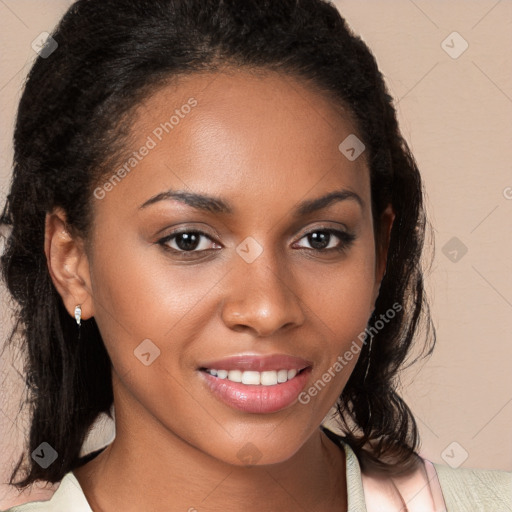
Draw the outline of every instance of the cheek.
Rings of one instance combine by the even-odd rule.
[[[95,256],[92,271],[93,291],[94,301],[101,307],[97,314],[104,318],[110,316],[112,321],[123,321],[130,331],[137,330],[136,326],[140,324],[145,325],[162,326],[170,315],[182,315],[190,308],[192,299],[188,300],[188,291],[194,289],[195,274],[191,271],[186,275],[189,279],[185,282],[180,273],[175,271],[171,264],[167,264],[159,246],[142,242],[135,237],[108,235],[113,231],[105,229],[98,237],[96,245],[100,248]]]
[[[323,342],[318,351],[318,364],[312,375],[311,383],[299,396],[299,403],[305,406],[313,419],[325,417],[340,395],[354,369],[363,347],[364,335],[373,306],[374,274],[374,259],[364,251],[346,260],[345,265],[336,272],[327,273],[320,281],[317,275],[315,294],[310,296],[312,307],[314,314],[310,315],[315,331],[323,333]]]
[[[365,338],[365,332],[373,307],[373,298],[375,282],[375,263],[373,239],[369,236],[357,243],[342,262],[332,266],[331,270],[320,273],[310,273],[311,279],[307,286],[315,292],[308,296],[308,305],[314,314],[310,314],[315,331],[323,333],[323,343],[318,353],[319,364],[314,373],[311,387],[307,388],[299,400],[304,404],[309,404],[320,416],[326,414],[345,386],[359,358]]]
[[[361,240],[347,255],[343,261],[321,271],[312,271],[304,274],[309,281],[304,286],[311,290],[310,294],[306,294],[308,305],[316,316],[323,321],[330,334],[331,339],[336,339],[338,344],[351,339],[365,329],[373,307],[373,303],[375,284],[375,260],[373,242],[369,240]]]

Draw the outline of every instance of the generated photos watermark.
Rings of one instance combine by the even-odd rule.
[[[123,165],[116,170],[111,177],[100,186],[96,187],[93,194],[96,198],[100,200],[104,198],[108,192],[112,191],[116,185],[132,171],[163,139],[166,135],[172,132],[187,115],[191,112],[193,107],[196,107],[198,103],[196,99],[192,97],[179,108],[175,110],[168,120],[159,124],[146,139],[145,143],[126,160]]]
[[[308,404],[312,397],[316,396],[337,374],[343,370],[354,357],[361,351],[362,345],[366,345],[368,338],[375,335],[385,327],[396,315],[396,313],[402,310],[402,305],[396,302],[385,313],[381,314],[379,319],[375,321],[374,325],[368,327],[357,336],[360,344],[355,340],[352,341],[350,348],[341,355],[338,356],[336,360],[321,377],[306,390],[300,393],[297,400],[302,404]]]

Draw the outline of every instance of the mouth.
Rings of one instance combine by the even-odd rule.
[[[306,384],[312,369],[312,362],[292,356],[282,355],[265,356],[241,355],[205,363],[198,368],[199,372],[207,388],[217,400],[230,407],[248,413],[262,414],[276,412],[287,408],[293,405]]]

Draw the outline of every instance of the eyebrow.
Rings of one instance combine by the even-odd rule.
[[[234,208],[230,206],[229,202],[221,198],[190,192],[172,190],[168,190],[152,197],[140,206],[140,210],[158,202],[166,200],[176,200],[196,209],[218,214],[234,214]],[[354,200],[364,209],[364,202],[359,195],[352,191],[343,189],[328,193],[321,197],[301,202],[295,209],[293,213],[294,217],[300,217],[325,208],[340,201],[349,200]]]

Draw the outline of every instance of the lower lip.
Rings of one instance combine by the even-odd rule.
[[[204,371],[200,371],[209,388],[217,398],[229,406],[245,412],[262,414],[276,412],[286,408],[294,403],[303,389],[307,380],[311,369],[307,368],[287,382],[269,386],[259,385],[247,385],[216,377]]]

